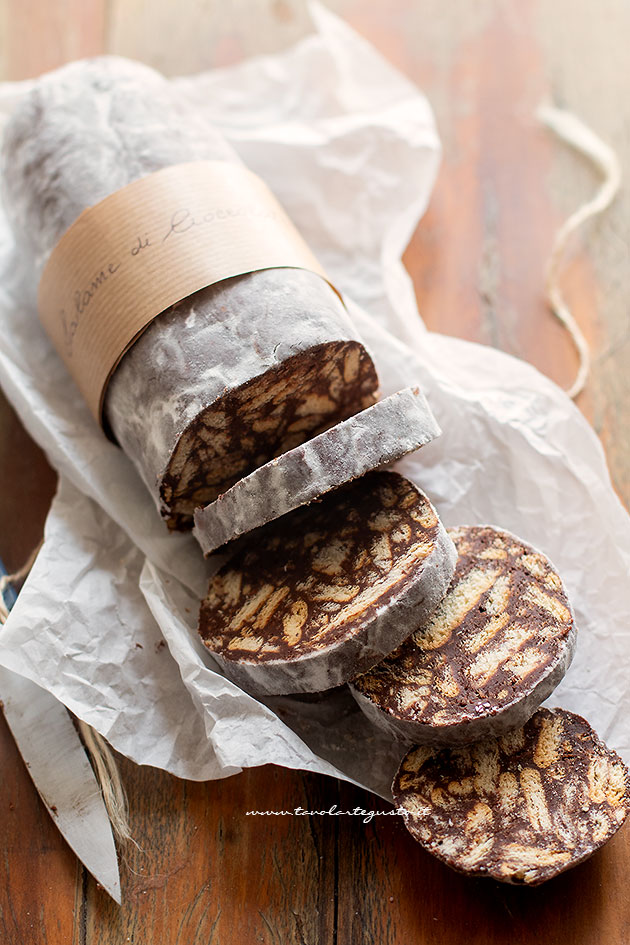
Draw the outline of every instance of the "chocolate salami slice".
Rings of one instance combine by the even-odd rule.
[[[409,481],[393,472],[373,472],[309,505],[296,510],[249,536],[234,557],[211,579],[207,596],[201,606],[199,628],[203,641],[230,679],[257,695],[322,691],[340,685],[390,652],[434,609],[446,592],[454,569],[456,552],[428,499]]]
[[[438,745],[461,744],[522,725],[561,681],[573,657],[576,634],[572,612],[559,576],[546,557],[507,532],[487,526],[472,526],[448,530],[459,554],[453,581],[444,600],[427,621],[419,621],[415,633],[397,650],[369,672],[352,681],[351,690],[361,708],[373,722],[393,734],[414,743]]]
[[[194,533],[203,550],[207,554],[247,532],[266,524],[346,483],[358,478],[367,472],[394,461],[428,443],[441,432],[422,393],[416,387],[400,391],[264,465],[236,484],[213,503],[196,511]]]
[[[630,777],[620,757],[600,740],[584,718],[562,709],[540,709],[524,726],[502,736],[489,737],[473,745],[435,751],[427,746],[414,747],[405,757],[391,787],[395,803],[402,811],[407,829],[423,847],[452,868],[468,874],[515,884],[536,885],[583,861],[610,839],[623,823],[630,807]]]
[[[338,296],[323,278],[309,271],[281,267],[234,277],[198,292],[158,316],[123,357],[108,387],[104,414],[111,433],[136,466],[170,528],[191,527],[194,508],[209,503],[249,471],[375,402],[378,384],[374,366]],[[37,279],[56,243],[81,212],[127,184],[170,165],[201,160],[240,160],[223,138],[161,75],[142,65],[113,56],[74,63],[40,79],[22,101],[6,127],[2,158],[5,206],[22,252],[32,259]]]

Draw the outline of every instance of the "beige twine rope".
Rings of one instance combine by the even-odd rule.
[[[133,841],[129,823],[128,801],[115,759],[106,741],[98,732],[82,720],[77,719],[79,730],[92,759],[93,763],[114,834],[119,841]]]
[[[78,718],[77,723],[82,738],[92,760],[93,766],[115,837],[121,842],[129,841],[133,842],[129,824],[128,804],[126,795],[114,756],[103,737],[91,727]],[[18,585],[27,577],[43,544],[43,538],[21,568],[12,574],[0,576],[0,625],[4,625],[9,613],[2,595],[10,584]]]
[[[558,285],[559,273],[567,245],[572,234],[589,219],[603,212],[610,206],[620,187],[621,181],[621,170],[616,153],[588,127],[570,112],[547,105],[541,105],[537,111],[537,118],[562,140],[590,160],[602,176],[603,181],[595,195],[571,214],[556,233],[546,272],[546,297],[552,312],[568,332],[578,353],[579,365],[576,377],[566,394],[575,399],[584,388],[590,371],[590,349],[583,333],[565,302]]]

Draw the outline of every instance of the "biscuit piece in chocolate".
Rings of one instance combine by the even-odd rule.
[[[379,384],[373,363],[339,297],[325,280],[311,271],[279,267],[236,276],[196,292],[157,316],[121,359],[107,388],[104,408],[107,427],[138,470],[170,530],[191,527],[194,509],[211,501],[252,470],[376,401]],[[39,79],[19,103],[4,132],[1,161],[4,204],[23,258],[32,260],[35,286],[54,245],[82,212],[128,184],[171,165],[204,160],[241,163],[237,155],[218,130],[168,80],[147,66],[117,57],[100,57],[70,64]]]
[[[186,300],[187,307],[199,304],[207,327],[197,326],[209,345],[214,334],[214,360],[198,371],[208,381],[200,395],[209,402],[185,426],[179,417],[180,430],[167,465],[160,477],[160,509],[171,530],[191,527],[195,509],[211,502],[258,466],[374,403],[379,383],[369,354],[357,340],[333,340],[340,326],[333,326],[341,302],[323,280],[309,271],[272,269],[224,281]],[[172,358],[165,363],[178,365],[183,347],[181,313],[162,314],[160,347],[165,351],[169,342],[173,344]],[[139,380],[133,381],[134,368],[144,356],[140,340],[127,355],[126,398],[135,385],[138,398],[143,398]],[[137,408],[135,426],[111,420],[119,441],[129,453],[133,450],[140,427]],[[115,400],[121,389],[117,372],[110,384],[106,406]],[[318,300],[306,319],[304,308],[306,295]],[[218,311],[222,329],[211,321]],[[230,352],[218,342],[221,333]],[[234,346],[237,333],[241,347]],[[229,308],[220,314],[222,303]],[[256,299],[247,301],[254,290]],[[175,385],[174,375],[167,379]]]
[[[325,497],[319,502],[297,509],[245,539],[235,556],[211,579],[207,596],[201,605],[199,630],[204,642],[230,678],[250,691],[264,695],[322,691],[341,684],[378,662],[404,639],[434,609],[445,594],[454,571],[456,552],[429,501],[412,483],[394,472],[373,472]]]
[[[509,533],[487,526],[472,526],[448,530],[459,554],[455,574],[445,599],[427,621],[418,621],[418,629],[400,648],[366,674],[352,681],[351,689],[360,707],[376,725],[413,743],[439,745],[462,744],[524,724],[559,683],[572,660],[576,635],[571,609],[559,577],[547,558]]]
[[[422,393],[416,388],[407,388],[396,393],[276,458],[237,483],[213,503],[196,511],[194,534],[206,555],[247,532],[260,527],[385,464],[390,463],[428,443],[441,432]]]
[[[402,810],[407,829],[424,848],[454,869],[468,874],[516,884],[537,885],[584,860],[614,835],[627,816],[630,804],[630,783],[628,771],[619,756],[602,742],[584,718],[561,709],[540,709],[524,726],[502,736],[488,738],[472,745],[437,751],[426,746],[415,747],[404,757],[392,787],[394,802]]]

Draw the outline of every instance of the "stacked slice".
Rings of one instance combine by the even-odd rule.
[[[234,485],[209,505],[196,511],[194,533],[205,555],[242,535],[279,518],[295,509],[318,499],[329,492],[360,477],[369,471],[391,463],[428,443],[441,433],[422,392],[415,388],[406,388],[358,413],[260,467]]]
[[[406,388],[261,466],[195,515],[195,535],[206,554],[238,539],[236,552],[213,578],[201,607],[199,628],[202,639],[229,678],[259,695],[322,691],[340,685],[375,665],[403,642],[443,599],[455,569],[456,551],[428,499],[415,485],[394,472],[375,471],[430,442],[441,432],[420,390]]]
[[[459,552],[456,571],[448,593],[434,613],[395,652],[368,673],[354,680],[351,689],[359,705],[375,724],[412,742],[439,745],[462,744],[524,724],[562,679],[573,657],[576,635],[572,612],[559,576],[546,557],[508,533],[487,527],[463,527],[448,531]]]
[[[261,530],[254,541],[248,541],[212,579],[200,613],[200,634],[230,679],[260,694],[322,691],[341,684],[379,661],[416,629],[417,621],[427,618],[443,597],[452,577],[456,555],[451,542],[426,497],[406,479],[393,472],[372,472],[350,485],[332,493],[317,504],[300,508]]]
[[[575,650],[576,631],[571,607],[557,571],[544,555],[510,533],[487,525],[444,529],[428,498],[412,483],[393,471],[374,471],[429,442],[439,431],[423,396],[409,389],[382,401],[263,465],[195,514],[195,533],[206,555],[226,545],[233,555],[213,577],[201,606],[199,628],[202,639],[228,677],[256,695],[321,692],[346,682],[362,711],[374,725],[410,744],[391,790],[411,835],[442,861],[460,872],[533,886],[584,860],[615,833],[630,809],[630,782],[623,762],[601,742],[585,720],[562,710],[539,709],[567,671]]]
[[[405,755],[392,786],[392,795],[412,836],[441,861],[461,872],[511,883],[536,885],[581,862],[608,840],[623,823],[630,808],[630,779],[622,760],[602,743],[585,719],[563,710],[538,709],[564,676],[575,649],[575,628],[571,609],[558,574],[543,555],[510,534],[484,525],[448,530],[459,552],[455,574],[446,596],[435,611],[396,651],[367,673],[355,678],[349,687],[362,710],[377,727],[416,745]]]

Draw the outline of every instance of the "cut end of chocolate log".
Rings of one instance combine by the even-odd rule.
[[[443,598],[453,574],[456,552],[428,499],[409,481],[393,472],[374,472],[326,496],[322,501],[296,510],[258,531],[210,581],[208,593],[201,606],[199,628],[203,641],[231,679],[256,694],[281,694],[322,691],[339,685],[372,666],[401,643]]]
[[[402,646],[369,672],[352,681],[351,688],[357,702],[372,722],[390,733],[414,743],[437,745],[463,744],[522,725],[559,684],[572,660],[576,635],[572,612],[559,576],[546,557],[512,535],[487,525],[448,529],[459,554],[455,574],[447,595],[436,610]]]
[[[471,746],[436,751],[422,745],[411,750],[403,760],[392,787],[395,805],[402,810],[405,823],[412,836],[429,852],[457,871],[515,884],[536,885],[585,860],[614,835],[626,818],[630,805],[630,782],[627,768],[617,754],[606,746],[582,717],[561,709],[541,709],[522,727],[497,738],[487,738]]]
[[[373,405],[262,466],[237,483],[213,503],[195,512],[195,536],[205,554],[308,503],[370,471],[392,462],[430,442],[441,432],[422,393],[416,388],[406,388]]]
[[[378,390],[378,380],[372,360],[361,343],[349,340],[321,344],[299,353],[228,393],[196,416],[179,438],[161,483],[162,514],[171,530],[192,527],[194,510],[212,502],[244,476],[300,443],[374,404]]]

